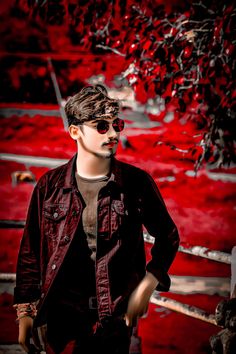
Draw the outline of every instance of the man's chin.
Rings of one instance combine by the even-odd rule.
[[[110,152],[108,157],[107,155],[106,158],[110,158],[116,155],[116,151],[112,152]]]
[[[116,155],[116,151],[108,151],[110,152],[96,153],[95,154],[96,156],[101,158],[108,159]]]

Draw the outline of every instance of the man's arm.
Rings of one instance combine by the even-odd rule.
[[[129,326],[135,325],[137,317],[142,315],[146,312],[150,298],[154,290],[168,291],[170,286],[170,279],[167,272],[175,257],[179,244],[179,236],[177,228],[170,216],[168,212],[163,199],[154,181],[150,175],[145,173],[143,188],[143,223],[147,230],[155,239],[151,252],[152,257],[146,267],[146,275],[131,295],[129,301],[126,316],[125,314],[126,324]]]
[[[149,234],[155,238],[154,244],[151,249],[151,259],[146,266],[146,270],[154,275],[158,282],[156,290],[163,291],[168,291],[170,287],[170,279],[167,273],[177,253],[179,245],[179,234],[176,226],[169,213],[159,190],[153,178],[148,174],[146,174],[147,177],[144,183],[144,191],[145,191],[143,199],[144,203],[143,216],[143,223]]]
[[[29,350],[29,339],[31,334],[33,323],[33,319],[36,314],[36,302],[40,296],[40,228],[41,212],[42,194],[38,185],[37,184],[33,191],[27,214],[26,223],[24,230],[19,252],[18,257],[16,277],[16,286],[14,290],[14,307],[17,311],[17,319],[19,323],[19,342],[26,352]]]
[[[21,242],[18,257],[16,275],[16,286],[14,290],[14,304],[21,303],[27,303],[35,301],[40,298],[40,230],[42,197],[40,188],[37,183],[33,191],[28,209],[27,217]]]

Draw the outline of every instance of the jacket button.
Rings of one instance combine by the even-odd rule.
[[[41,296],[41,298],[44,298],[45,294],[46,293],[42,293]]]
[[[56,264],[54,263],[51,268],[54,270],[56,269]]]
[[[65,236],[64,237],[64,242],[67,243],[70,241],[70,237],[67,235]]]
[[[56,212],[54,212],[53,217],[56,219],[57,218],[59,214]]]

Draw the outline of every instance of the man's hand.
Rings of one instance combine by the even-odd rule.
[[[19,343],[26,352],[29,352],[30,348],[30,338],[32,334],[33,323],[33,319],[31,317],[27,316],[26,316],[19,319],[19,334],[18,341]]]
[[[128,305],[127,312],[125,315],[125,319],[127,327],[128,326],[135,326],[137,322],[137,318],[143,316],[147,311],[150,298],[158,283],[158,282],[154,275],[148,272],[147,272],[145,277],[142,280],[137,287],[132,293],[129,299]]]

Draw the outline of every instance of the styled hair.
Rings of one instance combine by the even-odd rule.
[[[106,88],[100,84],[95,85],[90,85],[85,87],[79,92],[73,96],[68,99],[65,106],[65,112],[67,117],[68,123],[68,127],[73,124],[74,125],[78,125],[84,122],[102,118],[114,117],[118,115],[120,108],[120,102],[119,100],[108,97],[108,93]]]

